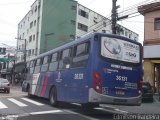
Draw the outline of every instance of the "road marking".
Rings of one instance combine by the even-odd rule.
[[[32,115],[38,115],[42,114],[40,115],[44,114],[48,114],[53,113],[64,112],[61,110],[53,110],[49,111],[42,111],[36,112],[26,113],[18,115],[9,115],[0,117],[0,120],[11,120],[15,119],[13,120],[18,119],[18,117],[26,117]]]
[[[0,100],[0,109],[9,108],[5,105],[4,105]]]
[[[116,109],[116,107],[111,106],[103,104],[102,104],[99,106],[103,108]]]
[[[100,110],[107,110],[105,108],[97,107],[99,108],[95,108],[93,109]]]
[[[64,112],[61,110],[53,110],[49,111],[46,111],[34,112],[28,114],[33,115],[46,114],[53,113]]]
[[[23,103],[12,98],[8,98],[8,100],[12,102],[21,107],[23,107],[27,106],[27,105]]]
[[[128,113],[128,111],[126,111],[118,109],[113,109],[116,111],[123,113]]]
[[[71,104],[79,106],[81,106],[81,104],[75,103],[71,103]]]
[[[82,114],[69,110],[64,110],[62,111],[66,112],[70,114],[74,114],[85,118],[89,120],[100,120],[89,116],[87,116]]]
[[[45,105],[43,104],[38,102],[27,98],[20,98],[22,99],[33,104],[40,106]]]
[[[3,116],[3,114],[1,118],[0,116],[0,120],[16,120],[18,117],[18,115],[11,115]]]

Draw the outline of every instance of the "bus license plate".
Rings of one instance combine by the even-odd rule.
[[[116,93],[116,95],[125,95],[125,92],[122,90],[117,90]]]

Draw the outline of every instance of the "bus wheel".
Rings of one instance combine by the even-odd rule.
[[[50,93],[49,97],[50,103],[52,106],[57,107],[58,105],[57,98],[57,94],[56,87],[52,87]]]

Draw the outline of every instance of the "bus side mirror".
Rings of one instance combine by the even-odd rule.
[[[71,62],[71,58],[70,57],[66,57],[63,59],[63,63],[66,64],[70,64]]]

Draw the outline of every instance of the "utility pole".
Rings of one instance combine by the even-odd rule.
[[[112,20],[111,18],[112,24],[112,34],[116,34],[116,29],[117,15],[117,10],[116,12],[117,7],[116,4],[117,0],[112,0]]]
[[[20,40],[24,40],[25,44],[24,42],[24,53],[23,51],[24,55],[24,61],[26,64],[26,39],[16,38],[14,39]]]

